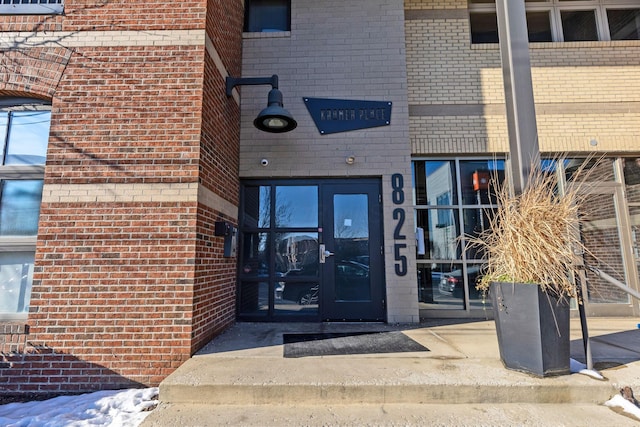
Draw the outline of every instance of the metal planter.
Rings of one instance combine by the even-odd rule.
[[[540,285],[496,282],[491,284],[490,291],[501,359],[506,368],[532,374],[541,377],[570,374],[570,310],[568,298],[561,299],[541,291]]]

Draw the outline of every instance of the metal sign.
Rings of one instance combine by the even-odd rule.
[[[303,100],[319,132],[323,135],[360,129],[370,128],[382,126],[388,126],[390,123],[392,102],[383,101],[371,101],[349,100],[318,98],[309,98],[305,97]]]

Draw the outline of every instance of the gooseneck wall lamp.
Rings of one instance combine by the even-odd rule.
[[[289,112],[283,108],[283,97],[282,93],[278,88],[278,75],[273,75],[270,77],[240,78],[226,77],[226,93],[227,97],[231,97],[233,88],[240,85],[265,85],[270,84],[272,87],[268,95],[268,106],[260,112],[253,123],[256,128],[265,132],[276,133],[281,133],[288,132],[296,128],[297,123]]]

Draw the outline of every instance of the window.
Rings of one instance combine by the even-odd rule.
[[[609,26],[611,40],[636,40],[640,39],[640,8],[636,9],[607,9],[607,19]]]
[[[249,32],[267,32],[290,31],[290,0],[246,0],[245,13],[245,26],[244,31]]]
[[[417,253],[419,302],[425,304],[424,308],[443,310],[462,310],[482,308],[482,296],[475,288],[475,282],[482,272],[482,253],[466,245],[466,236],[476,236],[488,228],[491,212],[496,206],[495,193],[491,191],[493,178],[504,181],[504,161],[493,159],[466,160],[461,159],[413,160],[413,181],[416,225],[421,229],[424,236],[424,253]]]
[[[640,9],[634,0],[585,0],[581,1],[565,0],[532,0],[525,2],[526,16],[529,38],[529,42],[554,42],[628,40],[640,40]],[[489,0],[469,0],[471,36],[472,43],[498,43],[498,33],[495,1]]]
[[[7,320],[23,318],[27,316],[33,276],[35,249],[43,185],[44,171],[51,116],[50,106],[39,100],[7,98],[0,98],[0,320]]]
[[[13,15],[17,14],[36,15],[45,15],[62,14],[64,10],[64,5],[63,0],[0,0],[0,15]]]

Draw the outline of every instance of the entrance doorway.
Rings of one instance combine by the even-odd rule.
[[[238,311],[240,320],[289,321],[318,321],[323,320],[346,321],[381,321],[385,319],[385,294],[382,247],[380,181],[375,179],[351,179],[347,180],[286,180],[248,181],[243,183],[240,221]]]

